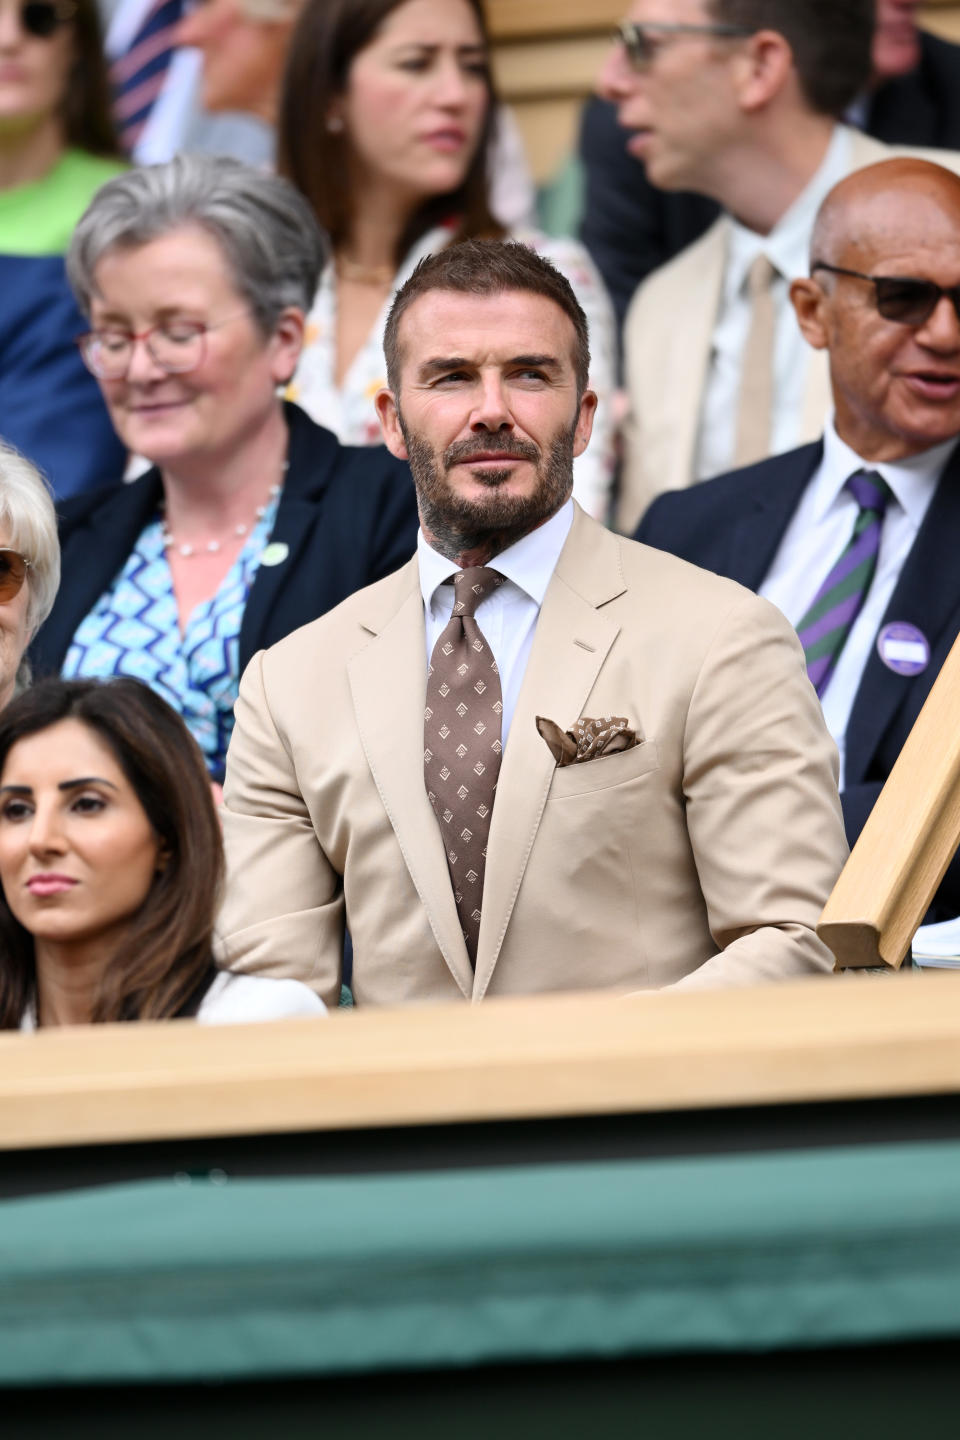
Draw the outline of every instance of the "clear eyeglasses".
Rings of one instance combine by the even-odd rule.
[[[174,319],[162,322],[138,333],[119,327],[108,326],[92,330],[79,336],[76,341],[87,368],[99,379],[122,379],[126,377],[137,344],[142,342],[154,363],[167,374],[186,374],[200,367],[205,357],[207,333],[222,327],[250,311],[244,310],[215,323]]]

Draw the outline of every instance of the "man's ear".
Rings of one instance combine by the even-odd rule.
[[[583,394],[580,403],[574,437],[573,453],[575,457],[581,455],[587,447],[591,436],[598,400],[596,393],[588,389]]]
[[[382,388],[377,393],[374,402],[386,447],[398,459],[405,460],[409,458],[406,445],[400,425],[398,408],[393,392],[387,388]]]
[[[761,30],[746,38],[743,51],[736,56],[734,72],[737,95],[741,109],[747,114],[765,110],[793,77],[795,83],[793,52],[784,36],[773,30]]]
[[[793,280],[789,292],[791,302],[795,311],[800,329],[805,339],[814,349],[828,349],[828,329],[826,321],[826,312],[827,296],[817,281],[809,276]]]

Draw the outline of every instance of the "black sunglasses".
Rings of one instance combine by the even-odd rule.
[[[717,23],[712,24],[654,23],[643,24],[626,21],[619,23],[614,33],[614,41],[623,44],[632,65],[639,70],[649,67],[662,44],[668,40],[690,36],[703,36],[721,38],[745,37],[755,33],[752,29],[742,25]]]
[[[30,562],[18,552],[7,548],[0,548],[0,605],[12,601],[22,588]]]
[[[74,17],[77,7],[73,0],[27,0],[21,7],[21,26],[26,33],[38,38],[50,38],[59,26],[68,22]]]
[[[816,260],[811,266],[811,273],[821,270],[867,281],[874,286],[876,308],[881,317],[897,323],[920,327],[930,318],[943,296],[949,297],[960,322],[960,286],[942,287],[933,281],[909,277],[874,276]]]

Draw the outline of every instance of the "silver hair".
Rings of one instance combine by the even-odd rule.
[[[57,521],[50,487],[38,469],[9,444],[0,439],[0,525],[6,533],[6,545],[22,554],[31,563],[27,575],[27,620],[29,638],[33,637],[51,611],[60,583],[60,552]],[[17,694],[29,684],[30,672],[26,659],[21,657],[16,680]]]
[[[75,228],[66,259],[68,277],[81,308],[88,316],[96,290],[95,269],[108,250],[136,248],[185,225],[199,225],[220,243],[237,289],[246,298],[264,335],[271,335],[283,310],[291,305],[307,312],[311,307],[329,249],[307,202],[289,181],[228,158],[183,154],[166,163],[127,170],[101,186]]]

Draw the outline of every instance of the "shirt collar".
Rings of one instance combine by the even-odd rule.
[[[574,509],[572,500],[568,500],[548,521],[519,540],[491,560],[490,565],[541,606],[549,583],[572,525]],[[437,589],[459,571],[461,567],[440,554],[428,544],[421,529],[418,536],[418,560],[421,592],[425,606],[429,609]]]
[[[894,462],[866,462],[840,438],[831,417],[825,429],[823,459],[815,480],[815,493],[812,518],[815,523],[823,518],[839,497],[848,478],[859,469],[875,471],[888,483],[897,501],[917,528],[922,522],[930,497],[960,438],[954,437],[913,456]]]
[[[731,233],[727,272],[729,293],[738,294],[744,286],[752,262],[760,254],[765,255],[786,280],[808,273],[809,246],[815,218],[823,200],[836,183],[850,171],[852,135],[848,127],[837,124],[818,170],[768,235],[759,235],[731,217]]]

